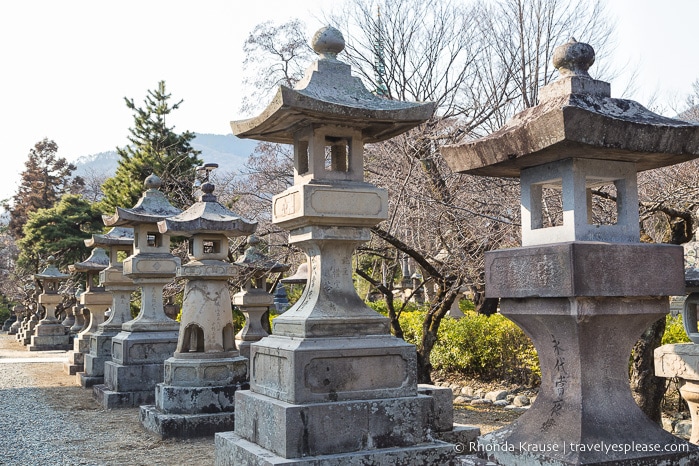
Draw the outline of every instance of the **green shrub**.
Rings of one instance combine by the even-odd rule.
[[[674,317],[669,313],[666,317],[666,328],[662,340],[662,345],[669,344],[691,342],[685,331],[681,315]]]
[[[0,328],[4,322],[10,317],[11,313],[10,309],[6,306],[2,306],[1,308],[0,306]]]
[[[431,362],[434,369],[441,372],[457,373],[485,380],[506,380],[510,382],[530,385],[538,383],[540,379],[540,371],[537,354],[529,338],[510,320],[499,314],[488,317],[473,312],[473,305],[470,301],[462,300],[459,306],[465,314],[464,318],[454,319],[448,316],[443,318],[438,334],[438,340],[431,354]],[[406,341],[415,345],[419,344],[426,310],[411,304],[408,311],[402,313],[399,320]],[[372,308],[386,315],[386,304],[382,301],[369,304]]]

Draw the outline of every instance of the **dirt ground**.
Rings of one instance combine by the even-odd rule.
[[[163,440],[141,427],[138,408],[105,410],[93,400],[91,389],[84,389],[75,383],[75,377],[64,372],[62,362],[31,362],[37,358],[52,358],[65,357],[65,351],[30,352],[10,335],[0,335],[0,358],[22,358],[22,362],[12,363],[22,368],[22,372],[26,377],[26,385],[40,388],[48,404],[57,411],[69,414],[72,420],[90,431],[105,434],[84,439],[82,464],[101,465],[201,465],[214,464],[214,438],[190,440]],[[483,433],[495,430],[516,419],[521,414],[495,407],[458,406],[455,410],[455,422],[478,426]],[[105,435],[110,438],[110,442],[104,442]]]

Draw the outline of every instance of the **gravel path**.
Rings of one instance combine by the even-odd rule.
[[[0,333],[0,456],[0,465],[16,466],[93,465],[212,465],[214,457],[214,438],[190,440],[162,440],[141,427],[138,408],[111,410],[104,410],[93,400],[91,390],[77,386],[75,377],[63,372],[63,361],[67,361],[66,351],[31,352],[15,341],[13,336]]]
[[[214,464],[215,445],[213,437],[193,440],[161,439],[140,426],[139,408],[105,410],[93,400],[91,389],[84,389],[76,384],[75,376],[69,376],[63,369],[63,362],[67,360],[67,353],[63,351],[30,352],[10,335],[0,332],[0,465],[17,466],[91,465],[99,466],[127,465],[131,466],[148,465],[188,465],[205,466]],[[490,407],[455,407],[455,422],[479,426],[484,434],[511,422],[518,415]]]

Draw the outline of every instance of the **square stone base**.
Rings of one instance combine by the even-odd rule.
[[[31,335],[31,342],[27,346],[28,351],[42,351],[65,350],[70,350],[72,346],[69,335]],[[25,339],[26,342],[29,339]]]
[[[280,466],[284,465],[303,466],[371,466],[404,465],[424,465],[455,466],[459,464],[453,445],[437,441],[399,448],[389,448],[328,455],[310,456],[299,458],[284,458],[276,454],[242,438],[234,432],[216,433],[215,440],[216,447],[215,466]]]
[[[160,411],[156,406],[150,405],[145,405],[140,407],[140,420],[144,428],[158,435],[163,439],[170,438],[191,438],[211,436],[218,432],[223,432],[233,430],[234,426],[235,416],[234,412],[203,413],[195,414],[170,414]]]
[[[292,404],[248,391],[239,391],[235,393],[236,434],[284,458],[298,458],[388,448],[401,448],[425,443],[431,430],[428,418],[432,411],[432,398],[422,395],[389,399],[357,400],[307,404]]]
[[[99,384],[104,384],[104,376],[90,376],[83,372],[78,372],[76,375],[76,383],[85,388],[89,388]]]
[[[111,390],[104,384],[98,384],[93,386],[93,398],[105,409],[109,409],[130,408],[153,403],[154,399],[154,390],[119,392]]]
[[[86,354],[85,359],[84,366],[86,375],[93,377],[97,377],[104,378],[104,367],[106,362],[111,360],[111,356],[97,356],[90,354]]]

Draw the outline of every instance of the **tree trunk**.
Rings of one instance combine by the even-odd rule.
[[[650,326],[634,346],[632,354],[633,358],[632,363],[630,381],[633,397],[643,412],[656,423],[661,424],[661,403],[665,393],[665,378],[655,377],[654,362],[654,349],[660,346],[666,325],[665,316]]]

